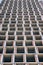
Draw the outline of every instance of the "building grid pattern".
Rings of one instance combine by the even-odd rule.
[[[0,65],[43,65],[43,22],[42,18],[43,14],[43,9],[42,9],[40,4],[39,4],[38,0],[3,0],[1,4],[0,5]]]

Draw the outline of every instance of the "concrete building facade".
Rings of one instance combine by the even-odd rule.
[[[39,4],[38,0],[3,0],[0,5],[0,65],[43,65],[43,17],[42,19],[43,15],[43,9],[42,9],[40,4]]]

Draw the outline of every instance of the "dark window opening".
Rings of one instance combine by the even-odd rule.
[[[16,56],[15,57],[15,62],[23,62],[23,56],[18,55]]]
[[[24,53],[24,48],[17,48],[17,53]]]
[[[35,62],[35,57],[31,55],[27,55],[26,60],[28,62]]]
[[[6,56],[3,57],[3,62],[11,62],[11,56],[6,55]]]
[[[28,48],[28,53],[35,53],[35,49],[33,48]]]

